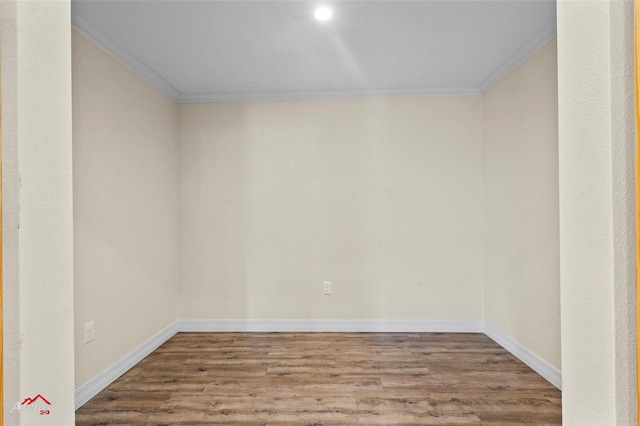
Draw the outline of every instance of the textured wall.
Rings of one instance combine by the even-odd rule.
[[[73,351],[73,243],[72,174],[71,75],[70,5],[68,1],[2,3],[0,10],[2,48],[3,110],[3,204],[4,288],[6,312],[4,312],[7,348],[5,414],[5,424],[73,424],[74,359]],[[32,411],[8,413],[16,402],[40,394],[51,402],[51,413],[46,419]]]
[[[636,422],[634,335],[635,331],[634,286],[635,247],[634,238],[634,170],[633,33],[632,2],[606,1],[590,2],[558,1],[558,51],[561,289],[563,400],[563,423],[569,426],[600,425],[630,425]]]
[[[73,30],[73,104],[75,284],[75,324],[76,386],[80,385],[112,364],[177,319],[177,171],[176,132],[177,112],[175,103],[131,71],[80,33]],[[95,322],[95,341],[83,345],[83,324],[89,321]]]
[[[2,86],[1,90],[2,102],[2,202],[3,286],[3,400],[3,407],[12,407],[20,398],[19,365],[19,338],[20,332],[19,299],[19,257],[18,253],[19,243],[18,223],[19,219],[19,177],[17,167],[18,150],[17,139],[18,98],[17,83],[17,4],[13,2],[0,2],[0,59]],[[6,409],[4,421],[7,425],[17,424],[19,420],[18,416],[7,416]]]
[[[483,166],[484,201],[485,319],[556,368],[560,369],[560,281],[559,258],[558,152],[557,70],[556,41],[554,37],[491,89],[483,95],[484,127]]]
[[[483,319],[481,231],[481,96],[454,96],[440,97],[180,105],[180,235],[181,241],[179,317],[183,319]],[[333,296],[322,296],[322,281],[333,281]]]

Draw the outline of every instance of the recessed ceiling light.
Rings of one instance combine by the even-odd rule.
[[[315,18],[320,21],[324,21],[329,20],[332,16],[332,10],[327,7],[321,7],[317,8],[314,14]]]

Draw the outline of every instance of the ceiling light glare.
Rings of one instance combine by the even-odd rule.
[[[327,7],[320,7],[318,8],[317,8],[314,14],[315,18],[320,21],[326,21],[332,18],[332,10]]]

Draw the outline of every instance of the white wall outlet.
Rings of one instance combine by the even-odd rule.
[[[85,323],[84,326],[84,344],[86,344],[94,340],[95,336],[94,323],[92,320],[91,322]]]
[[[323,295],[331,295],[332,293],[332,283],[329,281],[324,281],[323,284]]]

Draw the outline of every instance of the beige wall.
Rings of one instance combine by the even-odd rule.
[[[558,151],[557,71],[556,42],[555,37],[483,95],[484,104],[484,131],[483,168],[484,195],[485,319],[556,368],[560,369],[560,285],[559,252]]]
[[[180,105],[180,114],[180,319],[483,319],[481,217],[481,136],[481,96],[438,97]],[[322,281],[333,281],[333,296],[322,296]]]
[[[4,2],[0,3],[0,48],[2,69],[3,233],[3,286],[4,300],[3,323],[5,348],[4,359],[4,425],[66,425],[74,423],[73,281],[72,129],[71,118],[71,34],[69,1],[33,2]],[[16,402],[41,394],[51,402],[51,413],[46,419],[33,411],[9,412]]]
[[[563,424],[569,426],[636,425],[637,399],[635,383],[635,219],[634,162],[635,140],[634,100],[633,1],[604,1],[590,2],[558,1],[558,47],[560,214],[563,403]]]
[[[75,287],[75,322],[76,386],[81,385],[177,319],[177,199],[176,104],[166,97],[80,33],[73,30],[73,104]],[[95,341],[83,345],[83,323],[95,321]]]

